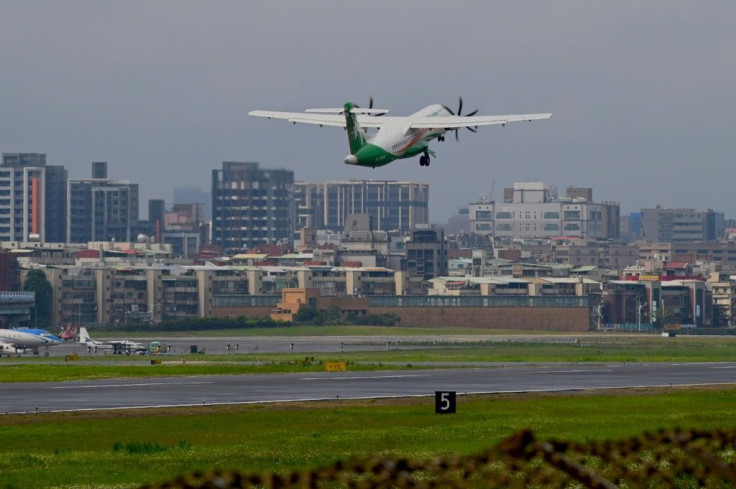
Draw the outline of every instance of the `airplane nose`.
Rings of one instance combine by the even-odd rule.
[[[358,160],[356,156],[352,154],[349,155],[344,158],[344,163],[347,164],[352,165],[356,165],[358,162]]]

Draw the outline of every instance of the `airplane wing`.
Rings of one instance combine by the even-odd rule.
[[[284,112],[257,110],[252,110],[247,115],[272,119],[282,119],[294,123],[299,123],[314,124],[322,126],[327,126],[346,127],[345,115],[326,113],[296,112]],[[378,117],[360,114],[356,116],[361,127],[380,127],[386,122],[387,118]]]
[[[443,129],[453,129],[465,127],[473,127],[487,125],[504,125],[510,122],[532,121],[537,120],[547,119],[551,117],[551,113],[542,113],[540,114],[525,114],[509,115],[487,116],[456,116],[434,117],[408,117],[406,118],[412,128]]]

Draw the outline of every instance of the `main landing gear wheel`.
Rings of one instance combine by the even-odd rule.
[[[422,155],[420,158],[420,166],[429,166],[430,164],[430,157],[427,155]]]

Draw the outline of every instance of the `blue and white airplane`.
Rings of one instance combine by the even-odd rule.
[[[0,354],[5,353],[9,354],[23,352],[29,349],[35,354],[39,354],[39,346],[46,346],[45,356],[49,355],[48,348],[62,343],[62,339],[42,329],[18,328],[16,329],[0,329]]]

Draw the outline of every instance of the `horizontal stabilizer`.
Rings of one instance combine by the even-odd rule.
[[[344,108],[340,107],[341,108],[310,108],[305,110],[305,112],[310,113],[320,113],[337,114],[341,114],[344,112]]]
[[[286,120],[293,123],[299,123],[314,124],[322,126],[329,126],[346,127],[346,118],[341,114],[335,114],[296,112],[284,112],[272,111],[254,110],[247,113],[251,116]],[[388,117],[374,117],[367,115],[356,115],[362,127],[371,127],[373,128],[380,127],[387,122]]]
[[[381,115],[388,113],[390,111],[387,109],[380,109],[366,108],[354,107],[350,112],[356,114]],[[311,108],[304,111],[310,113],[344,114],[345,108]]]

